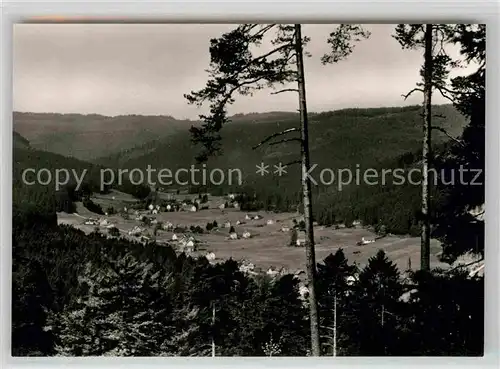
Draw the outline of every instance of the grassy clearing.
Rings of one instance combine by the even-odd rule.
[[[246,213],[233,209],[219,210],[218,205],[224,201],[219,197],[210,197],[210,208],[196,212],[163,212],[153,216],[160,222],[183,226],[201,226],[204,230],[207,223],[216,220],[219,226],[218,230],[192,235],[201,243],[194,255],[202,255],[208,252],[214,252],[218,260],[225,259],[246,260],[263,269],[271,267],[284,268],[291,272],[305,269],[305,251],[303,247],[289,247],[290,233],[281,231],[282,226],[291,226],[293,219],[298,218],[296,213],[281,213],[255,212],[250,215],[263,215],[261,220],[245,220]],[[409,258],[413,268],[418,267],[420,258],[420,239],[415,237],[406,237],[388,236],[368,245],[360,246],[356,244],[362,237],[372,238],[376,235],[369,230],[361,228],[340,229],[319,226],[315,228],[316,250],[316,258],[319,262],[339,248],[343,248],[346,258],[363,266],[379,249],[383,249],[402,271],[407,268]],[[70,224],[86,232],[92,232],[96,227],[83,224],[86,217],[98,217],[84,208],[81,204],[77,204],[77,214],[58,213],[59,223]],[[110,205],[119,210],[133,201],[127,194],[113,193],[96,196],[93,200],[104,208]],[[136,226],[141,226],[141,222],[136,220],[132,211],[128,220],[117,214],[104,217],[119,229],[123,236],[138,240],[138,238],[129,236],[128,232]],[[431,263],[435,266],[446,266],[438,261],[439,243],[433,239],[431,250]],[[157,242],[171,242],[173,231],[159,230],[156,238]],[[221,228],[225,222],[230,222],[240,238],[236,240],[229,240],[229,228]],[[246,231],[250,232],[251,238],[245,239],[240,236]],[[154,225],[148,228],[148,234],[153,235]],[[273,220],[275,224],[267,225],[269,219]],[[106,233],[105,226],[100,228]],[[148,214],[145,210],[140,214]],[[245,223],[237,225],[237,221]]]

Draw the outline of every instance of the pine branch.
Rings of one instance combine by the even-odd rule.
[[[300,164],[302,163],[301,160],[296,160],[285,164],[283,165],[287,167],[295,164]]]
[[[298,94],[298,89],[288,88],[290,89],[284,89],[274,92],[271,93],[271,95],[275,95],[286,92],[297,92]]]
[[[263,28],[252,36],[253,37],[260,37],[258,36],[262,35],[272,28],[278,24],[271,24]]]
[[[438,90],[443,97],[447,99],[454,104],[457,102],[450,96],[446,93],[453,94],[453,92],[445,87],[443,86],[439,86],[435,85],[434,87]]]
[[[467,264],[464,264],[458,265],[455,267],[444,272],[446,274],[448,274],[458,269],[465,268],[481,262],[484,261],[484,257],[482,257],[478,260],[474,261]]]
[[[290,138],[288,139],[284,139],[282,140],[269,143],[270,146],[284,143],[291,142],[298,142],[302,143],[302,139],[298,138]]]
[[[290,128],[278,133],[273,134],[270,136],[269,136],[262,141],[257,145],[251,148],[254,150],[261,146],[267,142],[274,138],[291,132],[295,132],[299,131],[299,128]]]
[[[458,143],[463,146],[465,146],[464,145],[463,141],[459,140],[459,139],[452,136],[443,128],[434,126],[433,126],[430,128],[439,131],[443,133],[448,137],[454,141]]]
[[[424,91],[422,89],[418,88],[413,88],[415,89],[412,89],[409,93],[405,95],[400,95],[405,98],[403,99],[405,100],[412,94],[417,91],[418,91],[423,93]]]
[[[288,48],[292,48],[290,44],[287,44],[280,46],[268,52],[267,53],[254,58],[251,60],[236,72],[230,76],[229,75],[228,79],[232,80],[236,78],[244,72],[249,68],[254,65],[258,62],[266,58],[275,54],[276,53]]]

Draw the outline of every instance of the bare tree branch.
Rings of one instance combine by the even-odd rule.
[[[405,100],[412,94],[417,91],[424,93],[422,92],[425,92],[421,89],[419,88],[416,88],[412,89],[409,93],[405,95],[400,95],[404,97],[404,101]]]
[[[462,264],[458,265],[455,267],[444,272],[446,274],[450,273],[458,269],[465,268],[481,262],[484,261],[484,257],[483,257],[478,260],[471,262],[467,264]]]
[[[457,138],[454,137],[449,134],[445,129],[440,127],[433,126],[430,128],[439,131],[443,133],[448,137],[454,141],[458,143],[463,146],[463,142]]]
[[[452,97],[447,94],[448,93],[452,94],[453,92],[448,89],[447,88],[443,86],[439,86],[435,85],[434,87],[438,90],[443,97],[447,99],[451,102],[454,103],[456,102]]]
[[[485,213],[484,209],[483,211],[475,215],[474,216],[473,214],[474,218],[479,219],[479,217],[483,216]]]
[[[265,33],[269,30],[275,26],[277,25],[275,24],[270,24],[268,25],[257,32],[253,35],[251,36],[254,37],[254,38],[260,36],[260,35]]]
[[[271,95],[274,95],[286,92],[297,92],[298,94],[298,89],[288,88],[290,89],[284,89],[274,92],[271,93]]]
[[[441,118],[446,119],[446,116],[445,116],[441,114],[433,114],[432,117],[437,118]],[[424,117],[424,114],[418,114],[422,117]]]
[[[261,146],[272,139],[279,136],[292,132],[296,132],[300,130],[299,128],[289,128],[291,129],[287,129],[281,132],[276,133],[269,136],[262,141],[257,145],[251,148],[254,150]]]
[[[300,164],[302,163],[301,160],[296,160],[285,164],[283,165],[287,167],[295,164]]]
[[[282,140],[269,143],[270,146],[289,142],[298,142],[302,143],[302,139],[298,138],[290,138],[288,139],[284,139]]]

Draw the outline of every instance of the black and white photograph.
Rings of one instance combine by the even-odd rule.
[[[12,123],[13,131],[11,325],[11,356],[18,357],[247,357],[483,356],[485,309],[485,107],[486,24],[363,24],[163,23],[97,22],[56,18],[14,24],[12,35]]]

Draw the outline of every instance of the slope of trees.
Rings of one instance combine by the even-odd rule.
[[[299,297],[298,280],[289,274],[273,280],[267,277],[250,277],[241,273],[236,262],[231,260],[212,266],[204,258],[196,259],[176,254],[170,247],[138,244],[121,239],[109,239],[97,233],[87,235],[70,227],[58,227],[52,219],[16,210],[14,214],[12,319],[12,352],[14,356],[87,356],[91,355],[146,356],[210,356],[213,338],[217,356],[307,356],[310,340],[307,308]],[[483,348],[483,278],[470,279],[464,274],[417,274],[406,280],[381,251],[362,270],[353,265],[339,251],[318,265],[318,294],[322,331],[323,355],[332,355],[332,327],[336,328],[336,355],[481,355]],[[409,299],[401,300],[402,292],[415,290]],[[348,277],[354,277],[354,282],[349,282]]]
[[[45,212],[62,211],[70,213],[75,210],[74,202],[83,200],[90,197],[94,193],[106,193],[112,188],[128,193],[139,199],[145,199],[150,192],[150,188],[146,184],[134,185],[125,177],[121,184],[115,183],[110,186],[106,185],[101,189],[101,172],[102,167],[91,163],[45,151],[37,150],[27,147],[15,147],[13,154],[13,202],[21,206],[44,208]],[[56,170],[66,169],[69,174],[68,182],[56,190]],[[78,190],[75,175],[82,179]],[[61,183],[66,179],[65,174],[60,174]],[[37,176],[39,172],[43,174],[39,177],[44,184],[38,182]],[[23,174],[26,169],[30,170],[23,179]],[[50,171],[50,179],[46,172]]]

